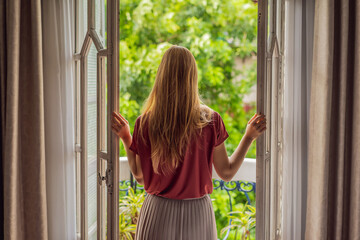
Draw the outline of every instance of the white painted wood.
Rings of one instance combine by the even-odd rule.
[[[98,54],[97,55],[97,119],[97,160],[96,158],[97,166],[97,170],[96,170],[98,178],[97,181],[98,182],[97,187],[97,223],[96,227],[97,239],[106,239],[106,200],[105,191],[106,185],[104,180],[102,180],[105,175],[106,170],[105,167],[105,163],[108,159],[107,154],[102,152],[104,149],[106,152],[105,145],[105,122],[106,116],[105,101],[106,93],[105,84],[106,80],[105,78],[106,74],[104,74],[106,68],[105,63],[105,59]],[[89,230],[90,233],[90,227]]]
[[[239,170],[234,176],[232,180],[233,181],[246,181],[255,182],[256,180],[256,159],[246,158],[245,158],[243,163],[239,169]],[[120,157],[119,160],[119,173],[120,177],[119,180],[130,180],[130,170],[129,165],[127,159],[127,157]],[[213,179],[220,179],[215,170],[213,166]]]
[[[88,214],[87,191],[88,185],[87,181],[88,177],[87,148],[87,95],[87,59],[87,55],[89,51],[91,44],[91,39],[88,35],[84,41],[81,51],[80,78],[81,82],[80,91],[80,104],[81,108],[80,119],[80,126],[81,130],[80,137],[80,144],[82,149],[81,156],[80,172],[81,176],[81,188],[80,192],[81,212],[81,239],[88,239]]]
[[[89,29],[89,35],[90,35],[97,50],[99,52],[104,49],[103,43],[102,42],[99,37],[97,32],[96,31],[91,29],[90,31]]]
[[[108,95],[108,112],[107,117],[109,123],[111,122],[111,113],[114,111],[119,112],[119,35],[119,0],[107,0],[107,45],[108,50],[107,67]],[[108,147],[109,159],[107,163],[107,169],[111,175],[109,181],[107,200],[107,239],[119,239],[119,161],[119,139],[111,130],[110,124],[108,125],[107,133],[108,135]]]
[[[80,161],[76,163],[77,169],[77,225],[79,226],[77,235],[79,239],[87,240],[89,236],[96,231],[98,239],[106,239],[105,231],[107,227],[109,231],[114,230],[107,239],[116,239],[116,232],[118,228],[109,227],[105,226],[105,217],[110,215],[118,209],[118,200],[111,201],[112,207],[108,214],[105,213],[106,198],[105,193],[106,187],[101,178],[105,176],[105,172],[109,155],[110,146],[109,148],[111,130],[109,127],[105,128],[104,121],[107,116],[109,122],[110,117],[106,115],[105,106],[105,80],[109,88],[110,77],[114,77],[112,81],[118,82],[118,49],[117,44],[111,44],[112,42],[117,43],[118,35],[118,1],[114,0],[108,0],[108,10],[107,28],[109,32],[107,46],[114,46],[111,50],[105,49],[95,30],[95,0],[74,0],[75,10],[75,24],[74,28],[75,32],[75,49],[74,58],[76,73],[76,121],[76,137],[77,141],[76,148],[77,155],[80,155]],[[87,105],[89,101],[87,94],[87,58],[91,44],[94,44],[98,52],[97,69],[97,97],[91,100],[97,103],[97,156],[92,159],[88,159],[87,153],[88,149],[87,136]],[[88,225],[88,175],[95,172],[99,175],[97,189],[97,222],[90,227]],[[117,106],[118,96],[115,86],[114,89],[115,94],[109,94],[107,99],[108,103],[114,102],[113,106],[108,105],[107,113],[113,108]],[[112,54],[112,59],[109,60],[108,73],[105,74],[105,58]],[[117,225],[118,219],[111,218],[107,223]],[[107,131],[107,149],[105,146],[105,131]],[[112,183],[111,188],[114,186],[118,188],[118,185]],[[115,156],[118,152],[115,147]],[[116,167],[118,163],[114,161]]]
[[[244,161],[239,169],[232,179],[231,181],[245,181],[256,182],[256,159],[246,158],[245,157]],[[213,179],[221,179],[217,174],[213,166]]]
[[[282,189],[282,148],[283,142],[282,138],[283,120],[283,65],[282,61],[283,55],[283,28],[284,0],[270,0],[259,2],[258,43],[258,55],[257,108],[258,112],[265,113],[268,120],[267,132],[257,140],[257,144],[256,197],[257,224],[256,231],[256,238],[265,240],[270,239],[281,239],[281,233],[282,205],[281,201]]]
[[[256,165],[256,239],[267,240],[268,222],[266,219],[268,207],[266,199],[268,198],[267,190],[268,175],[266,170],[268,169],[267,164],[268,159],[266,159],[266,137],[268,131],[258,138],[256,144],[256,156],[257,160]],[[268,0],[263,0],[258,3],[258,29],[257,60],[257,112],[265,113],[266,105],[265,101],[266,97],[265,93],[266,85],[266,54],[267,48],[268,8]],[[269,120],[267,124],[271,124]]]

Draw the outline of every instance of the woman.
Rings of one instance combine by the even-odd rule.
[[[211,200],[209,194],[213,191],[212,178],[212,164],[218,175],[225,181],[230,181],[241,165],[252,142],[266,130],[266,116],[255,114],[248,123],[245,134],[232,156],[228,157],[224,143],[228,135],[221,117],[218,113],[201,103],[198,93],[197,66],[194,57],[188,49],[178,46],[172,46],[165,52],[159,67],[153,88],[146,102],[141,115],[136,119],[133,135],[131,137],[128,121],[121,115],[113,112],[112,129],[121,139],[126,151],[130,168],[133,175],[138,182],[143,185],[147,194],[140,212],[135,235],[136,240],[151,239],[161,240],[184,239],[208,240],[217,239],[216,223]]]

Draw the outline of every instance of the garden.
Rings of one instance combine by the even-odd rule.
[[[257,20],[257,4],[250,0],[120,0],[120,113],[127,118],[130,124],[131,132],[136,119],[141,113],[141,107],[149,93],[154,82],[157,69],[163,54],[171,45],[179,45],[188,48],[193,54],[197,62],[198,70],[199,93],[203,102],[222,116],[227,130],[230,136],[225,143],[228,154],[232,154],[239,143],[245,131],[247,122],[256,111],[254,95],[256,91]],[[219,239],[255,239],[255,183],[237,181],[226,183],[214,179],[214,190],[211,196],[215,213]],[[143,188],[131,180],[120,182],[120,219],[119,223],[121,239],[133,239],[138,214],[145,194]],[[255,159],[256,145],[253,143],[246,157]],[[120,145],[120,156],[126,156],[124,148]]]

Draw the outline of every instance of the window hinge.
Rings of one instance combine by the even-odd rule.
[[[82,150],[80,144],[75,144],[75,152],[81,152]]]
[[[276,237],[274,238],[278,239],[281,239],[281,231],[279,227],[276,229],[275,235],[276,233]]]
[[[106,171],[106,172],[105,176],[102,176],[99,172],[98,175],[98,181],[99,185],[102,185],[102,182],[105,181],[106,185],[108,188],[108,192],[111,193],[112,193],[113,188],[112,181],[112,170],[108,168]]]
[[[101,183],[105,180],[106,180],[107,177],[105,176],[101,176],[100,172],[99,174],[98,172],[98,184],[101,185],[103,184]]]
[[[260,24],[261,20],[261,12],[259,12],[258,17],[258,24]]]

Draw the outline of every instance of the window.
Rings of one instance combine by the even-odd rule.
[[[207,1],[165,1],[172,4],[166,4],[161,0],[144,1],[140,0],[122,0],[120,6],[120,112],[130,121],[130,128],[141,113],[141,106],[151,90],[161,58],[165,50],[173,44],[183,46],[189,49],[193,54],[197,63],[199,78],[198,86],[200,95],[204,103],[219,113],[222,117],[230,136],[225,143],[229,156],[233,153],[238,145],[245,130],[247,121],[256,112],[256,71],[257,21],[258,5],[249,0],[219,1],[215,0]],[[231,224],[228,218],[230,210],[243,212],[245,204],[255,205],[255,182],[256,178],[255,145],[253,143],[241,168],[230,182],[224,184],[213,169],[213,184],[214,190],[210,196],[213,200],[213,204],[219,239],[234,239],[236,232],[236,228],[220,231]],[[143,187],[131,179],[125,152],[121,145],[120,152],[120,206],[130,184],[138,197],[144,192]],[[129,226],[133,221],[135,214],[124,213],[120,210],[120,220],[123,215],[125,226]],[[251,239],[255,238],[255,229],[251,225],[250,230]],[[121,230],[120,235],[125,233]]]
[[[268,128],[263,136],[258,139],[257,144],[257,164],[256,168],[257,172],[257,187],[256,191],[257,199],[257,214],[256,218],[257,224],[256,235],[257,239],[279,239],[281,235],[281,226],[282,208],[281,201],[282,181],[280,168],[282,170],[282,122],[283,100],[283,20],[284,4],[282,0],[265,0],[259,1],[258,24],[258,74],[257,105],[258,111],[266,114],[268,121]]]
[[[119,0],[75,0],[75,38],[76,53],[74,54],[76,74],[75,88],[76,100],[76,135],[77,223],[78,239],[118,239],[119,217],[118,205],[119,201],[119,143],[108,124],[111,112],[119,109],[119,48],[118,43],[119,35]],[[259,2],[258,12],[257,99],[257,110],[267,115],[269,126],[265,134],[257,141],[256,182],[256,196],[257,220],[256,235],[257,239],[278,239],[281,234],[281,221],[282,207],[281,202],[282,180],[281,175],[282,153],[283,69],[283,0],[265,0]]]
[[[75,0],[75,55],[74,53],[76,77],[75,85],[76,113],[75,125],[76,129],[76,162],[77,226],[78,239],[117,239],[118,214],[117,207],[118,199],[117,192],[112,190],[118,188],[118,183],[117,171],[112,171],[118,167],[118,162],[111,159],[117,159],[118,149],[111,146],[118,146],[118,140],[112,138],[111,129],[108,124],[112,110],[118,109],[118,80],[118,0]]]

